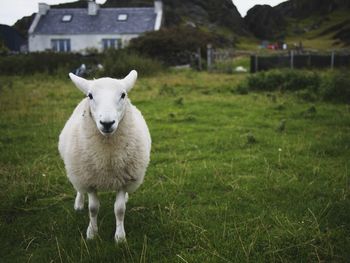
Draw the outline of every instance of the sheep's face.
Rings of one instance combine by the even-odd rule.
[[[121,80],[109,78],[102,78],[95,80],[88,80],[78,77],[71,73],[69,75],[75,85],[87,95],[89,102],[91,115],[102,135],[107,136],[112,135],[117,129],[119,123],[122,119],[126,110],[127,98],[127,93],[133,86],[137,77],[137,72],[133,70],[129,74],[128,76]]]
[[[100,79],[95,81],[94,81],[92,86],[88,94],[91,115],[94,120],[99,131],[104,135],[113,134],[117,128],[120,121],[123,117],[125,112],[125,106],[127,97],[126,93],[126,89],[116,81],[112,79]]]

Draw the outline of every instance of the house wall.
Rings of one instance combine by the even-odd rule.
[[[31,34],[28,41],[29,45],[29,52],[36,52],[48,50],[51,50],[51,39],[70,39],[71,52],[75,52],[84,53],[85,49],[95,48],[99,50],[100,52],[103,51],[103,46],[102,39],[122,39],[122,47],[128,46],[130,39],[140,36],[136,34],[114,35],[116,34],[100,35],[39,35]]]

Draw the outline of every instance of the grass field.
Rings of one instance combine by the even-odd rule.
[[[100,193],[101,205],[99,216],[100,237],[93,241],[85,241],[85,233],[88,223],[88,212],[77,213],[73,210],[74,190],[66,178],[64,167],[57,150],[58,135],[75,106],[83,96],[66,77],[39,75],[27,77],[0,77],[0,262],[347,262],[350,257],[350,185],[349,178],[350,134],[350,107],[343,104],[307,103],[288,93],[250,93],[242,96],[235,93],[235,87],[246,75],[209,74],[181,71],[164,73],[154,77],[141,78],[130,95],[133,102],[143,113],[148,123],[153,141],[152,158],[143,186],[131,196],[127,205],[126,220],[127,243],[116,245],[113,240],[115,224],[113,209],[114,193]]]

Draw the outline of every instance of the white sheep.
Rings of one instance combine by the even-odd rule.
[[[142,183],[150,158],[151,140],[147,125],[140,111],[132,105],[127,95],[134,85],[137,78],[137,73],[134,69],[123,79],[102,78],[94,80],[87,80],[70,73],[69,76],[74,83],[87,97],[80,102],[67,122],[60,135],[58,148],[65,165],[68,177],[77,192],[74,206],[74,210],[82,210],[84,206],[84,194],[88,193],[90,222],[87,231],[87,238],[91,239],[95,237],[98,231],[97,222],[97,216],[100,204],[97,195],[97,191],[116,190],[116,200],[114,206],[114,210],[116,218],[116,227],[115,238],[116,242],[125,240],[124,217],[128,193],[134,192]]]

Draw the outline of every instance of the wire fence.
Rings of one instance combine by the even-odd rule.
[[[275,56],[262,56],[255,54],[250,57],[250,68],[252,73],[260,71],[264,71],[272,69],[280,68],[303,69],[323,69],[346,68],[350,68],[350,54],[341,54],[334,52],[327,54],[295,54],[292,50],[288,54],[284,54]]]

